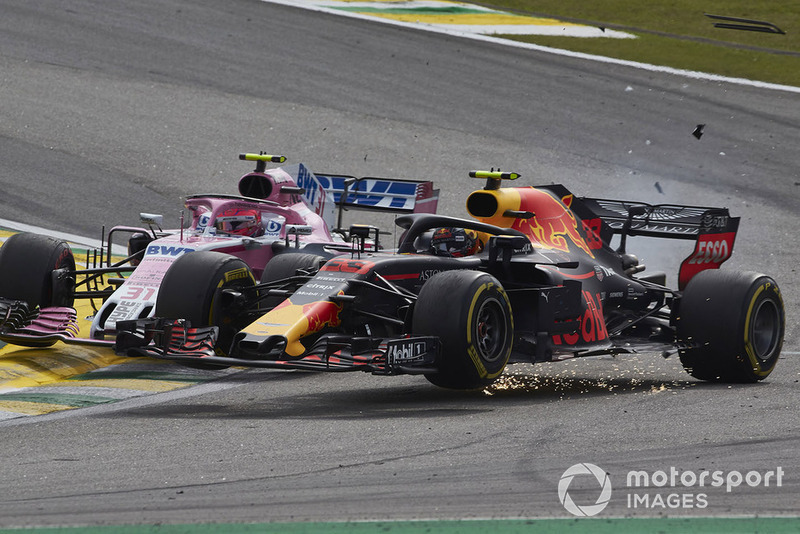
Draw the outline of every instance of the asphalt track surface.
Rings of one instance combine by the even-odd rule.
[[[774,276],[783,289],[788,319],[784,356],[769,379],[757,385],[705,385],[686,376],[677,359],[648,355],[516,367],[489,392],[456,393],[435,388],[421,378],[247,371],[195,387],[97,407],[0,423],[3,495],[0,499],[0,526],[389,519],[573,517],[560,505],[557,490],[562,473],[575,463],[594,463],[609,473],[615,490],[602,516],[797,516],[800,497],[798,318],[800,295],[796,280],[800,197],[800,98],[799,94],[651,72],[354,20],[255,1],[2,1],[0,10],[0,217],[93,237],[102,224],[135,224],[138,211],[161,212],[177,221],[182,193],[235,192],[235,180],[249,168],[235,158],[240,151],[269,150],[318,169],[352,174],[434,178],[442,189],[441,212],[461,216],[467,192],[479,185],[467,178],[467,170],[493,167],[522,172],[525,183],[563,182],[577,194],[728,207],[742,218],[734,255],[725,268],[757,270]],[[697,487],[627,488],[628,471],[723,472],[726,477],[778,470],[784,471],[780,486]],[[651,268],[674,273],[687,251],[635,239],[629,245]],[[680,495],[680,507],[628,507],[632,494]],[[570,489],[576,503],[594,504],[599,486],[576,479]],[[701,140],[690,135],[697,124],[707,124]]]

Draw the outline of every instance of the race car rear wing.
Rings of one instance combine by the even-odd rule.
[[[699,235],[717,229],[731,229],[731,225],[735,225],[734,232],[738,226],[739,217],[730,217],[727,208],[700,207],[670,204],[651,205],[647,203],[582,197],[580,201],[590,210],[594,217],[599,217],[617,234],[626,233],[631,236],[644,236],[694,240]],[[584,215],[576,210],[577,206],[573,205],[573,211],[585,220]]]
[[[374,210],[401,213],[435,213],[438,205],[439,189],[434,189],[431,181],[390,178],[367,177],[359,178],[353,176],[337,174],[315,174],[302,164],[282,167],[304,191],[303,196],[304,201],[321,216],[332,229],[341,226],[341,210],[348,209]],[[339,219],[335,216],[338,208]]]
[[[740,218],[731,217],[727,208],[719,208],[664,204],[653,205],[646,203],[583,197],[572,203],[572,209],[581,218],[586,229],[593,232],[605,243],[610,243],[611,234],[621,234],[620,252],[625,252],[625,237],[630,236],[644,236],[664,238],[695,240],[695,247],[691,254],[683,260],[679,272],[679,288],[683,289],[692,277],[703,270],[719,267],[731,256]],[[598,218],[603,224],[598,224]]]
[[[286,157],[266,154],[243,153],[238,156],[241,160],[257,162],[255,170],[243,176],[239,183],[239,191],[244,197],[286,202],[285,194],[301,200],[323,218],[330,228],[335,228],[337,207],[340,214],[343,209],[360,209],[402,213],[435,213],[438,206],[439,190],[433,188],[433,181],[391,178],[365,177],[361,178],[339,174],[315,174],[302,163],[267,170],[267,163],[284,163]]]

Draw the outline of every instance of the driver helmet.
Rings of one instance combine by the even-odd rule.
[[[460,228],[453,228],[443,227],[435,230],[431,238],[431,249],[435,255],[450,257],[462,257],[471,255],[478,252],[483,248],[476,231]]]
[[[219,214],[216,219],[215,225],[218,233],[223,233],[231,235],[255,237],[262,235],[264,231],[261,219],[261,215],[259,211],[254,209],[249,209],[231,208]]]

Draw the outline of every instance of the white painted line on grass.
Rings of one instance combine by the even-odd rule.
[[[649,64],[559,49],[504,39],[486,35],[473,33],[452,29],[399,21],[317,6],[313,3],[301,0],[261,0],[264,2],[285,5],[310,10],[398,26],[471,39],[574,58],[629,67],[647,71],[664,73],[698,80],[727,83],[764,89],[776,90],[800,94],[800,87],[791,86],[712,74]]]

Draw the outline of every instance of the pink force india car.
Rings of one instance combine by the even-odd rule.
[[[438,193],[429,181],[377,178],[359,178],[336,174],[314,174],[303,164],[267,169],[267,163],[283,163],[286,157],[261,154],[240,154],[239,159],[256,162],[255,170],[244,175],[238,183],[239,195],[213,194],[187,196],[179,230],[161,230],[162,216],[142,213],[141,218],[148,228],[115,226],[103,238],[103,247],[86,258],[87,268],[77,268],[72,250],[66,241],[43,235],[22,232],[9,237],[0,249],[0,341],[25,346],[48,346],[58,342],[114,345],[117,322],[146,318],[153,314],[164,278],[173,262],[191,253],[215,251],[220,264],[210,267],[220,269],[231,260],[238,259],[248,267],[247,276],[260,277],[266,265],[274,256],[290,251],[306,251],[327,259],[349,248],[349,232],[339,228],[344,209],[377,210],[401,214],[437,211]],[[74,299],[90,299],[95,310],[88,338],[80,338]],[[112,241],[119,236],[128,237],[128,257],[112,263]],[[379,246],[377,229],[366,229],[374,235],[370,246]],[[186,211],[191,219],[185,228],[183,219]],[[242,276],[235,272],[228,276]]]

